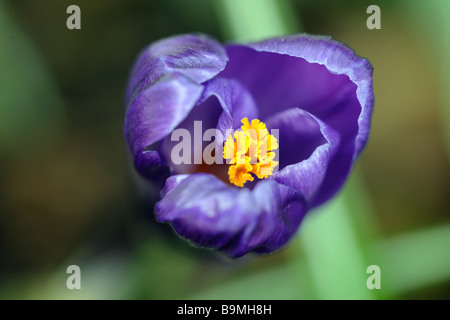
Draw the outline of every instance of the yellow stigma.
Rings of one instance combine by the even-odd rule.
[[[278,141],[273,135],[269,134],[265,124],[256,118],[249,122],[248,118],[244,118],[240,121],[242,122],[241,131],[235,131],[233,136],[230,134],[227,138],[224,145],[223,154],[224,159],[228,160],[231,165],[228,171],[229,181],[239,187],[243,187],[246,182],[254,180],[252,173],[259,179],[265,179],[273,173],[273,169],[278,165],[278,162],[273,160],[275,158],[278,147]]]

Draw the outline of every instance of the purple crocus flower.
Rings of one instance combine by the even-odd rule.
[[[168,176],[161,192],[161,200],[155,205],[155,214],[158,221],[170,224],[179,235],[198,246],[218,249],[235,258],[250,252],[267,253],[279,249],[293,236],[307,211],[327,201],[342,187],[354,163],[368,140],[374,98],[372,86],[372,67],[367,60],[359,57],[348,47],[325,36],[299,35],[275,38],[255,43],[222,45],[207,35],[189,34],[164,39],[149,45],[139,56],[131,73],[126,94],[126,112],[124,133],[138,172],[147,179],[153,179],[165,172]],[[264,162],[236,164],[238,150],[223,164],[188,163],[175,164],[172,154],[175,144],[171,134],[178,128],[195,135],[195,121],[201,124],[202,133],[211,128],[217,128],[221,133],[233,128],[245,136],[246,128],[254,124],[267,129],[266,134],[276,128],[279,133],[268,150],[277,156],[266,176],[259,174],[259,168]],[[206,148],[204,143],[191,142],[193,151]],[[243,159],[250,159],[248,147],[241,154]],[[229,146],[236,143],[231,134]]]

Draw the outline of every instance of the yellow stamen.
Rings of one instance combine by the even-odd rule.
[[[278,164],[278,162],[276,161],[272,161],[266,164],[260,164],[257,172],[254,172],[259,179],[264,179],[273,174],[273,170]]]
[[[228,160],[231,165],[228,172],[230,182],[242,188],[246,182],[254,180],[252,173],[260,179],[266,178],[272,174],[274,169],[279,163],[274,160],[278,146],[278,142],[276,138],[268,132],[265,124],[256,118],[249,122],[248,118],[244,118],[240,121],[242,122],[241,131],[236,131],[233,135],[229,135],[224,143],[223,157]]]
[[[252,165],[248,164],[249,163],[246,163],[242,164],[238,164],[230,166],[229,171],[228,170],[230,182],[236,185],[236,186],[243,187],[246,182],[248,181],[252,181],[255,179],[251,176],[250,172],[252,171]]]
[[[251,123],[249,123],[247,116],[240,121],[244,124],[240,128],[244,131],[250,130],[248,129],[253,129],[257,132],[261,129],[266,129],[266,125],[264,123],[257,119],[253,119]]]

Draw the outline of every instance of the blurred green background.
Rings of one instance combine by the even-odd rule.
[[[0,0],[0,299],[450,299],[450,39],[450,2],[445,0],[413,1],[211,0],[112,0],[106,1]],[[308,214],[295,238],[282,250],[270,256],[249,255],[237,260],[230,260],[214,252],[193,248],[176,236],[169,227],[154,222],[151,199],[142,192],[142,183],[134,172],[122,136],[124,91],[129,70],[139,51],[150,42],[170,35],[195,31],[207,33],[222,41],[255,40],[285,33],[304,32],[329,35],[347,44],[373,64],[376,102],[370,141],[344,189],[332,202]],[[373,3],[381,7],[381,30],[368,30],[366,8]],[[71,3],[81,7],[81,30],[68,30],[66,9]],[[81,290],[68,290],[66,268],[73,263],[81,268]],[[366,285],[368,265],[378,265],[381,269],[381,290],[369,290]]]

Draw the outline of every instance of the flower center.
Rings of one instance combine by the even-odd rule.
[[[278,165],[278,161],[274,161],[278,147],[277,139],[272,135],[268,131],[265,124],[257,119],[253,119],[250,123],[247,117],[241,120],[242,123],[241,130],[234,132],[234,135],[229,135],[225,142],[223,150],[223,157],[227,160],[230,165],[228,172],[229,181],[239,187],[243,187],[246,182],[255,180],[252,175],[253,174],[260,179],[265,179],[273,173],[273,169]]]

